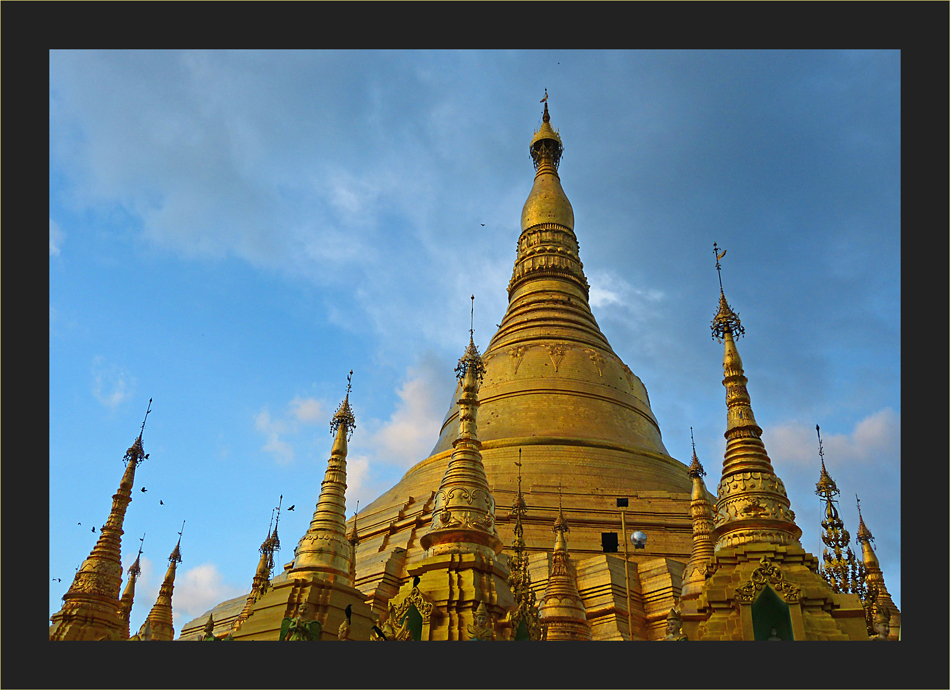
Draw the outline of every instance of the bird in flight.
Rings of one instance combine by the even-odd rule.
[[[61,578],[52,578],[52,580],[54,580],[58,582],[61,582]]]
[[[486,225],[483,223],[479,224],[483,227]]]
[[[160,505],[164,505],[162,500],[160,498]]]
[[[143,493],[147,491],[148,490],[144,487],[142,487],[141,489],[141,493],[142,491]]]
[[[296,504],[292,505],[286,510],[291,511],[295,509],[295,505]]]
[[[91,528],[91,530],[94,534],[96,530],[96,528],[94,526]]]

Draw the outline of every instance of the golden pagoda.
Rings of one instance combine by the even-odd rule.
[[[145,425],[144,419],[139,434],[123,458],[126,466],[117,491],[112,498],[112,507],[106,523],[101,527],[98,540],[89,556],[78,569],[72,583],[63,598],[64,604],[61,610],[52,616],[49,637],[50,641],[83,640],[120,640],[129,638],[128,612],[124,611],[119,596],[122,575],[121,554],[121,539],[125,514],[131,499],[135,470],[148,456],[143,449],[142,441]],[[151,398],[145,419],[150,411]]]
[[[722,289],[720,260],[726,255],[714,244],[720,287],[719,309],[712,322],[712,335],[724,345],[723,369],[727,411],[726,447],[711,536],[715,543],[715,554],[705,569],[707,577],[698,597],[683,601],[680,614],[683,630],[690,640],[868,640],[862,604],[856,594],[836,593],[818,573],[818,560],[800,546],[801,529],[797,526],[782,482],[774,471],[753,414],[742,363],[734,340],[745,332],[738,316],[727,302]]]
[[[172,601],[177,564],[181,562],[180,543],[184,525],[183,521],[182,529],[179,533],[179,539],[169,557],[169,565],[162,583],[155,603],[149,613],[143,626],[149,626],[151,630],[151,641],[174,641],[174,633]]]
[[[270,579],[264,595],[227,600],[183,627],[182,639],[198,637],[211,616],[216,630],[235,629],[234,640],[274,640],[290,621],[299,630],[316,621],[323,640],[498,640],[535,639],[542,623],[548,639],[637,640],[868,639],[861,602],[856,594],[835,592],[819,574],[818,559],[804,551],[785,488],[774,470],[756,424],[735,339],[745,332],[722,291],[712,333],[725,344],[723,366],[727,408],[726,449],[717,497],[707,490],[695,448],[689,467],[667,454],[644,384],[614,352],[593,316],[571,208],[558,175],[564,144],[551,123],[546,97],[541,122],[528,147],[536,174],[522,211],[506,313],[482,355],[474,344],[474,332],[456,370],[458,382],[432,451],[387,491],[345,523],[346,443],[355,421],[346,396],[330,426],[335,439],[313,520],[283,572]],[[650,545],[627,554],[628,529],[648,532]],[[271,572],[261,557],[255,583]],[[570,554],[567,549],[567,512],[572,518]],[[497,502],[514,506],[510,512],[495,512]],[[717,271],[724,253],[715,246]],[[865,543],[865,563],[874,554]]]
[[[882,569],[871,544],[874,538],[870,531],[865,524],[860,509],[860,502],[858,498],[859,526],[855,541],[861,544],[863,564],[866,574],[866,587],[868,591],[868,597],[874,602],[870,608],[870,617],[872,621],[878,614],[878,609],[886,608],[888,614],[890,630],[888,640],[895,641],[900,638],[901,618],[901,612],[893,602],[886,586]]]
[[[356,425],[355,418],[349,402],[352,372],[348,376],[346,396],[331,420],[330,430],[334,440],[315,510],[308,529],[297,545],[294,559],[281,575],[260,586],[263,592],[251,605],[249,610],[238,614],[239,625],[232,632],[233,640],[280,640],[287,621],[293,621],[296,627],[310,631],[319,630],[319,639],[336,639],[338,626],[348,619],[354,639],[368,639],[373,622],[370,607],[364,603],[365,596],[353,586],[351,567],[352,545],[347,539],[345,528],[345,502],[347,441]],[[219,613],[215,619],[222,628],[234,626],[237,621]],[[186,625],[181,635],[192,635],[199,623],[197,619]],[[269,561],[258,569],[262,579],[273,562]],[[269,546],[271,554],[277,545],[272,542]],[[208,613],[215,616],[217,608]]]
[[[504,563],[495,559],[504,546],[495,529],[495,501],[488,484],[481,456],[477,427],[479,384],[484,372],[484,365],[470,330],[470,342],[456,368],[462,391],[458,401],[460,411],[453,451],[435,496],[429,530],[420,540],[421,547],[426,550],[424,558],[409,567],[408,573],[414,580],[404,585],[388,604],[391,625],[397,629],[411,614],[410,627],[415,640],[452,640],[497,639],[494,623],[506,617],[516,606],[507,582],[510,573]]]
[[[128,576],[128,580],[120,601],[120,616],[124,622],[125,628],[123,639],[129,639],[130,635],[130,621],[131,611],[134,601],[135,586],[137,579],[141,572],[140,559],[144,542],[144,534],[140,541],[140,547],[136,559],[127,571]]]
[[[577,588],[577,574],[568,552],[566,535],[570,530],[559,503],[558,515],[552,530],[556,535],[552,558],[550,575],[539,606],[540,621],[544,632],[543,639],[553,641],[592,640],[591,625],[587,622],[586,610]]]
[[[714,523],[712,506],[706,497],[708,493],[702,478],[705,472],[697,456],[691,427],[692,461],[687,473],[693,484],[690,509],[693,526],[693,546],[691,555],[684,574],[681,596],[681,600],[697,598],[700,594],[706,575],[706,567],[715,554],[715,544],[712,538]]]
[[[564,510],[585,515],[572,529],[572,553],[578,564],[578,584],[596,639],[629,639],[623,560],[618,548],[623,539],[619,501],[625,501],[636,528],[650,530],[650,548],[631,555],[630,567],[635,637],[656,640],[664,635],[667,613],[679,593],[682,570],[692,551],[692,527],[690,519],[691,484],[684,465],[668,455],[644,384],[610,347],[590,309],[588,284],[579,255],[572,206],[561,186],[559,168],[564,145],[545,104],[541,124],[528,145],[536,175],[521,214],[521,230],[508,291],[508,307],[498,329],[481,357],[485,372],[478,388],[480,456],[494,500],[510,506],[519,491],[515,463],[524,448],[524,466],[519,469],[533,511],[522,518],[523,539],[534,588],[541,593],[548,576],[549,529],[558,512],[558,483],[565,483]],[[398,483],[360,511],[356,584],[382,619],[387,615],[389,600],[411,579],[410,570],[426,556],[422,540],[431,528],[438,488],[451,460],[460,422],[462,390],[459,382],[431,453],[408,471]],[[514,539],[515,518],[509,514],[495,515],[495,528],[508,556]]]

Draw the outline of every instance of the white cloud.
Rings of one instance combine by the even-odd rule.
[[[176,574],[175,590],[173,596],[173,613],[176,632],[180,632],[181,626],[222,602],[245,593],[247,589],[223,582],[222,574],[213,563],[205,563]]]
[[[325,419],[324,405],[319,401],[312,398],[302,398],[298,395],[289,404],[291,412],[295,419],[306,424],[318,424],[323,422]]]
[[[424,359],[419,366],[407,368],[407,379],[398,392],[400,400],[390,418],[372,436],[370,443],[378,459],[404,467],[409,467],[425,458],[435,443],[446,411],[444,394],[451,390],[451,385],[445,364],[433,356]]]
[[[109,408],[114,409],[131,396],[134,390],[136,379],[125,369],[115,364],[107,364],[102,356],[96,356],[93,362],[93,394],[99,402]]]
[[[896,460],[899,467],[900,449],[900,415],[891,408],[885,408],[858,422],[851,433],[838,433],[822,430],[822,444],[824,455],[829,465],[845,466],[858,465],[866,467],[890,463]],[[764,429],[763,435],[770,457],[790,466],[815,469],[818,461],[818,438],[814,426],[795,421]]]
[[[49,221],[49,256],[59,256],[61,252],[60,248],[65,240],[65,234],[55,221],[51,219]]]
[[[272,417],[266,405],[254,418],[255,429],[265,435],[266,441],[261,450],[269,454],[280,464],[291,464],[295,457],[295,450],[288,437],[294,437],[298,434],[301,425],[315,425],[327,421],[326,405],[321,401],[311,398],[296,396],[288,404],[286,414],[277,418]]]

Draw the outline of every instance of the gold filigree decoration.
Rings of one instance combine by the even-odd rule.
[[[801,596],[801,587],[784,579],[784,573],[766,555],[759,560],[760,566],[754,570],[747,582],[736,588],[735,593],[736,599],[742,603],[751,604],[756,597],[757,593],[769,585],[782,597],[785,602],[790,604],[800,602]]]

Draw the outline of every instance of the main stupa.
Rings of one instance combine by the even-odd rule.
[[[548,576],[548,561],[560,495],[563,513],[571,526],[570,551],[578,566],[578,583],[596,639],[628,639],[621,510],[629,533],[636,529],[648,534],[647,548],[630,555],[634,638],[651,638],[660,633],[690,557],[693,536],[690,518],[691,482],[685,465],[668,455],[644,384],[613,350],[591,312],[588,283],[580,259],[572,206],[560,183],[559,167],[563,146],[545,104],[541,126],[529,142],[535,172],[533,186],[524,204],[506,314],[484,353],[484,379],[479,392],[478,432],[486,476],[495,500],[497,532],[507,548],[512,543],[514,523],[508,508],[516,498],[519,450],[526,511],[522,524],[535,588],[542,593]],[[406,569],[426,555],[420,541],[430,527],[434,496],[451,457],[459,419],[457,387],[430,456],[415,464],[398,483],[358,513],[357,587],[366,593],[379,613],[408,577]]]

